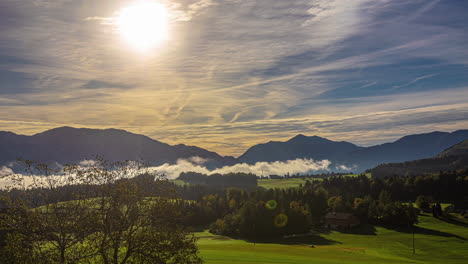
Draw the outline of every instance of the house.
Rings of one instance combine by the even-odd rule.
[[[451,213],[455,212],[456,207],[455,206],[454,204],[451,204],[447,206],[444,210],[445,213]]]
[[[359,219],[350,213],[341,213],[331,212],[326,214],[325,219],[325,226],[330,229],[349,229],[352,227],[359,225],[360,223]]]

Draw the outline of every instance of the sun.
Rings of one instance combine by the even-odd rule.
[[[168,32],[168,14],[166,8],[160,3],[152,1],[139,1],[134,4],[120,10],[116,18],[116,25],[121,35],[130,45],[139,50],[147,50],[153,48],[159,43],[167,38]]]

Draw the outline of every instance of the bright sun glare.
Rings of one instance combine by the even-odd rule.
[[[132,5],[122,9],[119,13],[116,20],[116,24],[120,33],[125,39],[128,42],[134,47],[140,50],[147,50],[154,47],[159,43],[167,38],[168,30],[168,15],[165,7],[160,3],[149,1],[140,1]]]

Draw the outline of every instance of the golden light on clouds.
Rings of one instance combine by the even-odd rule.
[[[90,1],[0,0],[0,129],[28,135],[61,126],[100,128],[118,128],[149,136],[166,143],[195,145],[226,155],[239,155],[254,144],[271,140],[286,140],[299,133],[367,145],[388,142],[404,135],[440,130],[452,131],[468,127],[468,80],[466,76],[468,30],[453,22],[464,18],[465,10],[448,1],[418,1],[356,1],[299,0],[285,1],[147,0]],[[435,19],[437,9],[430,10],[435,7],[455,12],[447,18],[445,12]],[[408,20],[386,16],[403,11],[408,13]]]
[[[152,1],[136,1],[135,3],[123,8],[118,12],[118,16],[116,18],[116,25],[121,35],[124,39],[127,42],[134,48],[140,51],[145,51],[155,47],[167,38],[168,34],[168,10],[160,3]]]

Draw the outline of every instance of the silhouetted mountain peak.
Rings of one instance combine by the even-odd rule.
[[[81,134],[104,134],[106,133],[119,134],[138,135],[132,133],[125,130],[111,128],[107,129],[102,129],[80,128],[76,128],[67,126],[63,126],[63,127],[54,128],[40,133],[35,134],[34,136],[41,135],[60,135]]]
[[[290,143],[321,143],[330,142],[330,140],[317,136],[306,136],[302,134],[299,134],[294,137],[288,140],[287,142]]]
[[[213,152],[193,146],[188,146],[181,144],[176,146],[172,146],[158,141],[143,135],[132,133],[124,130],[116,129],[103,129],[75,128],[66,126],[52,129],[30,136],[22,136],[14,134],[10,132],[0,133],[0,148],[7,149],[0,154],[0,164],[22,158],[42,162],[54,161],[60,163],[73,163],[98,156],[109,161],[136,160],[142,160],[149,164],[156,165],[167,163],[174,163],[179,159],[184,159],[196,156],[209,160],[209,165],[211,168],[228,165],[235,163],[231,158],[225,158]]]
[[[290,139],[292,140],[293,139],[297,139],[306,138],[308,137],[302,134],[299,134]]]
[[[298,158],[315,159],[320,160],[324,159],[333,160],[337,160],[347,153],[360,148],[360,147],[348,142],[336,142],[317,136],[307,136],[300,134],[284,142],[274,141],[253,146],[237,159],[240,161],[253,164],[259,161],[268,161],[266,162],[293,160]]]
[[[14,132],[4,131],[0,131],[0,136],[15,136],[18,134],[12,133]]]
[[[73,128],[68,126],[64,126],[62,127],[53,128],[49,130],[48,130],[38,133],[37,132],[34,136],[48,135],[61,134],[68,133],[72,131],[76,130],[76,128]]]
[[[146,144],[151,144],[168,145],[148,137],[144,135],[137,134],[124,130],[111,128],[105,129],[77,128],[66,126],[63,127],[54,128],[34,135],[31,137],[34,138],[41,139],[49,141],[58,141],[81,140],[85,140],[89,142],[91,139],[97,141],[103,141],[112,140],[116,143],[119,142],[122,144],[132,144],[146,142]]]
[[[434,139],[442,137],[442,136],[450,134],[451,133],[438,131],[434,131],[432,132],[419,134],[409,135],[405,136],[401,138],[394,142],[402,142],[420,141],[424,141],[428,139],[434,138]]]

